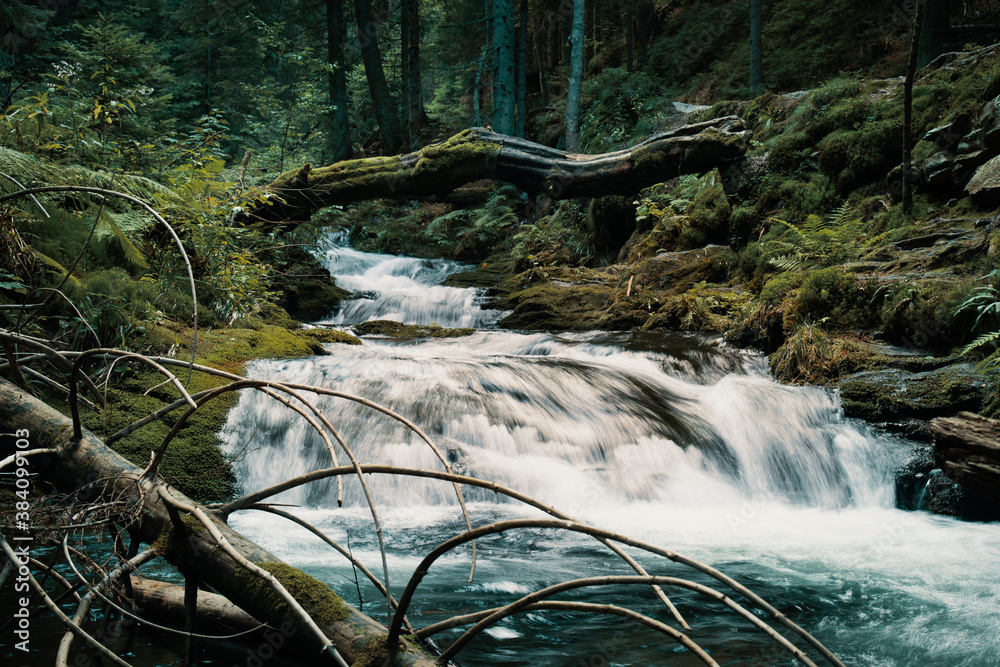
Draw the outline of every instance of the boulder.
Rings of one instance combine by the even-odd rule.
[[[989,207],[1000,204],[1000,156],[996,156],[978,168],[965,187],[965,191],[978,206]]]
[[[934,452],[935,462],[949,479],[959,483],[965,491],[979,502],[984,515],[993,518],[1000,517],[1000,420],[991,419],[968,412],[962,412],[955,416],[935,419],[929,425],[934,441]]]
[[[985,380],[972,364],[962,363],[922,372],[894,370],[867,371],[851,375],[842,380],[838,386],[845,415],[879,423],[900,423],[912,419],[927,420],[965,410],[977,410],[983,403]]]

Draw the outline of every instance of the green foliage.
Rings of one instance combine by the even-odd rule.
[[[784,271],[841,263],[857,256],[857,251],[853,246],[862,228],[861,219],[853,217],[853,209],[845,203],[826,216],[809,215],[803,223],[797,226],[776,218],[771,219],[774,225],[762,244],[764,258],[771,267]]]
[[[835,325],[857,326],[872,322],[871,296],[870,290],[853,275],[835,267],[809,272],[803,281],[802,286],[796,297],[796,305],[803,318],[815,321],[827,321]]]
[[[584,214],[579,203],[574,201],[567,201],[559,204],[555,212],[540,218],[533,223],[527,223],[521,226],[513,238],[514,246],[510,252],[517,262],[520,269],[558,264],[565,264],[571,266],[583,266],[591,263],[596,254],[584,222]]]
[[[448,213],[436,217],[427,225],[426,233],[430,240],[443,248],[451,248],[451,253],[455,258],[481,259],[500,249],[510,249],[512,241],[511,236],[519,220],[514,208],[520,201],[513,196],[512,188],[500,188],[488,198],[482,206],[472,209],[458,208]]]
[[[599,153],[619,148],[634,137],[633,131],[655,98],[662,94],[661,86],[654,78],[643,72],[627,72],[623,67],[607,69],[585,82],[583,92],[584,100],[591,100],[581,120],[582,144],[588,152]]]
[[[963,356],[975,351],[983,351],[987,354],[981,365],[986,368],[1000,368],[1000,270],[994,270],[981,279],[993,283],[975,288],[970,296],[955,311],[956,317],[965,313],[975,313],[975,319],[972,325],[973,331],[979,330],[983,332],[961,350]]]

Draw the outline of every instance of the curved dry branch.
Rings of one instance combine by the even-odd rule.
[[[17,452],[0,461],[0,470],[14,462],[19,457],[25,457],[43,454],[54,454],[58,452],[58,450],[51,448],[40,448],[21,452]]]
[[[825,658],[838,667],[846,667],[838,658],[809,633],[789,619],[774,607],[740,583],[712,567],[673,551],[610,531],[571,521],[544,519],[518,519],[498,522],[472,530],[445,541],[426,556],[417,567],[400,599],[399,613],[405,613],[420,582],[427,573],[431,565],[443,554],[466,542],[488,534],[498,534],[507,530],[523,528],[554,528],[598,536],[657,554],[706,574],[747,598],[777,621],[797,634],[819,651]],[[388,640],[391,645],[399,640],[400,627],[397,622],[390,626]]]
[[[246,388],[264,387],[288,393],[303,403],[316,413],[334,436],[351,461],[354,470],[361,485],[374,522],[381,552],[386,590],[391,591],[384,537],[376,506],[367,483],[361,471],[360,463],[351,449],[321,412],[308,401],[282,383],[259,380],[248,380],[242,379],[212,390],[195,405],[178,418],[154,455],[150,467],[154,467],[155,463],[161,459],[171,441],[190,416],[203,404],[225,393],[236,391]],[[388,614],[391,623],[393,613],[392,604],[387,601]],[[323,435],[323,431],[316,425],[317,430]],[[310,390],[316,389],[306,387]]]
[[[158,555],[155,549],[149,549],[122,563],[110,572],[97,584],[90,584],[76,568],[69,553],[66,537],[64,537],[63,548],[66,561],[76,575],[89,589],[80,601],[77,610],[72,619],[73,623],[80,624],[85,620],[95,597],[100,596],[104,601],[111,602],[107,597],[100,593],[100,589],[106,587],[122,576],[127,574]],[[67,659],[74,635],[73,631],[67,631],[60,642],[56,659],[56,667],[67,667]]]
[[[10,341],[40,350],[41,352],[54,366],[72,372],[73,365],[64,355],[52,348],[36,339],[19,334],[13,334],[6,331],[0,331],[0,339]],[[88,376],[84,375],[82,379],[102,407],[106,405],[106,400],[100,390]]]
[[[121,667],[132,667],[129,663],[123,660],[111,651],[95,638],[85,631],[69,617],[62,610],[48,595],[44,589],[29,571],[27,575],[29,583],[42,600],[46,607],[69,628],[69,630],[81,638],[90,646],[113,662]],[[2,534],[0,534],[0,548],[12,562],[19,563],[18,557]]]
[[[518,613],[541,610],[574,611],[615,615],[631,619],[670,637],[693,652],[703,663],[712,667],[719,667],[718,663],[700,646],[684,634],[657,620],[628,608],[615,605],[590,603],[571,601],[539,601],[526,604],[503,615],[505,617]],[[422,639],[438,632],[478,622],[494,614],[509,609],[509,605],[505,607],[494,608],[459,616],[426,627],[417,632],[417,636]],[[443,661],[447,659],[446,651],[438,658]]]
[[[187,391],[174,375],[161,365],[144,355],[103,348],[95,348],[84,352],[77,357],[72,367],[69,386],[70,391],[69,398],[74,430],[74,437],[78,438],[82,437],[82,425],[80,421],[77,397],[77,377],[80,373],[80,368],[83,362],[90,356],[101,355],[112,353],[119,357],[137,359],[151,366],[157,371],[170,379],[189,405],[197,407],[196,403]],[[155,465],[151,468],[155,473]]]
[[[83,192],[101,195],[107,197],[116,197],[132,203],[139,206],[148,212],[155,220],[166,228],[176,244],[185,264],[187,270],[193,303],[193,334],[191,364],[194,362],[197,345],[198,317],[197,311],[198,303],[194,275],[190,260],[178,235],[171,225],[151,206],[139,198],[117,191],[85,186],[78,186],[62,185],[23,189],[17,192],[0,196],[0,203],[21,196],[32,196],[36,194],[48,192]],[[188,384],[191,376],[189,372]]]
[[[172,496],[164,486],[160,485],[156,488],[164,502],[195,517],[209,532],[215,541],[228,555],[245,569],[268,582],[289,607],[310,630],[323,646],[323,650],[330,656],[339,667],[349,667],[334,646],[332,642],[303,608],[274,575],[253,563],[237,551],[231,545],[201,508],[180,501]]]
[[[363,465],[362,470],[367,474],[386,474],[421,477],[449,481],[455,485],[459,484],[487,489],[499,494],[505,495],[560,519],[573,521],[572,517],[523,493],[496,483],[472,477],[458,475],[454,473],[397,467],[388,465]],[[239,510],[289,489],[320,479],[348,474],[354,470],[343,467],[315,471],[250,494],[217,507],[223,515]],[[629,554],[605,538],[596,538],[623,560],[641,576],[649,573]],[[660,587],[654,585],[653,590],[678,622],[685,630],[691,628]]]
[[[393,596],[389,595],[381,581],[359,560],[353,556],[350,551],[332,539],[316,527],[302,519],[292,514],[268,505],[253,505],[243,509],[265,511],[287,519],[301,526],[330,546],[351,562],[354,567],[358,568],[383,596],[389,596],[389,603],[398,608],[398,602]],[[409,633],[417,632],[404,616],[403,623]]]
[[[651,583],[688,589],[707,596],[725,605],[758,628],[788,651],[800,662],[808,667],[816,667],[815,663],[799,649],[749,611],[724,594],[706,586],[684,579],[666,576],[606,576],[585,578],[562,582],[531,593],[508,605],[497,609],[487,616],[478,620],[472,627],[442,653],[441,660],[446,660],[454,656],[458,651],[481,631],[512,614],[520,612],[528,605],[564,591],[583,587],[617,585],[647,585]],[[687,648],[694,650],[690,644],[678,639]]]

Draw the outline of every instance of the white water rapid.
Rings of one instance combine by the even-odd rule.
[[[363,346],[336,346],[332,355],[293,361],[261,361],[249,368],[250,375],[325,386],[382,403],[414,421],[438,442],[457,471],[511,486],[588,522],[684,553],[716,567],[749,586],[823,641],[849,666],[1000,666],[1000,527],[895,509],[893,473],[910,446],[843,417],[835,396],[822,389],[785,387],[769,379],[763,360],[693,336],[640,334],[523,334],[493,330],[458,339],[365,340]],[[524,529],[480,541],[476,579],[468,584],[470,549],[460,549],[436,563],[419,589],[411,618],[417,628],[459,613],[502,604],[567,578],[631,572],[597,543],[581,536]],[[701,663],[668,639],[622,619],[538,612],[510,617],[469,646],[458,657],[462,665],[692,665]],[[474,292],[434,286],[452,267],[444,263],[369,255],[341,247],[327,257],[341,286],[379,293],[350,303],[329,321],[342,324],[382,317],[452,326],[484,326],[498,314],[480,311]],[[249,391],[231,413],[224,435],[232,451],[245,450],[237,471],[247,491],[331,464],[326,447],[298,415]],[[385,525],[392,590],[398,595],[423,554],[464,527],[450,484],[372,474],[367,478]],[[362,462],[442,469],[432,452],[405,428],[366,407],[339,398],[317,400]],[[356,480],[345,477],[346,502],[338,509],[335,484],[324,482],[281,494],[274,501],[302,505],[296,512],[350,548],[376,572],[382,571],[374,532]],[[233,525],[281,557],[333,585],[349,602],[358,603],[354,572],[337,554],[301,529],[265,513],[245,512],[232,517]],[[796,665],[737,617],[704,599],[682,593],[673,597],[694,628],[689,634],[724,665]],[[466,491],[474,524],[538,514],[481,489]],[[668,620],[647,589],[584,590],[564,598],[619,604]],[[690,571],[654,557],[638,556],[653,572],[695,578]],[[384,605],[362,580],[363,609],[384,621]],[[458,636],[453,632],[439,638],[445,645]]]

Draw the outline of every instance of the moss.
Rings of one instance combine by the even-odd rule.
[[[356,644],[355,661],[351,664],[355,667],[402,667],[413,662],[405,656],[408,653],[412,654],[421,650],[414,651],[415,643],[413,637],[404,635],[400,637],[400,646],[403,650],[389,648],[387,635],[378,635],[366,639]]]
[[[338,330],[322,328],[315,328],[302,331],[303,335],[313,338],[322,343],[336,343],[352,345],[362,345],[361,341],[356,337],[346,332]]]
[[[983,406],[985,379],[968,364],[959,364],[930,371],[916,373],[894,370],[865,372],[850,376],[839,384],[842,404],[847,415],[877,422],[895,421],[908,418],[929,419],[963,410],[976,411]]]
[[[228,412],[238,398],[237,393],[226,393],[207,403],[194,412],[171,443],[161,465],[161,474],[185,494],[201,502],[224,502],[236,493],[237,481],[226,458],[222,453],[218,434],[226,420]],[[234,329],[199,332],[196,363],[241,375],[246,361],[259,358],[291,358],[325,353],[322,342],[307,331],[294,331],[263,323],[259,329]],[[101,414],[85,411],[81,417],[85,426],[100,436],[110,435],[178,399],[180,395],[172,384],[163,384],[163,377],[141,367],[127,371],[125,364],[118,364],[124,374],[109,393],[109,405]],[[176,421],[188,408],[183,407],[113,443],[112,448],[136,465],[144,466],[148,462],[150,452],[157,449]],[[175,358],[190,360],[190,330],[156,327],[155,344],[175,346]],[[190,394],[222,385],[226,380],[194,372],[187,388]],[[185,382],[187,374],[178,372],[180,379]]]
[[[496,161],[500,151],[500,146],[494,143],[475,140],[473,130],[466,130],[441,143],[429,145],[420,151],[420,156],[413,170],[413,177],[433,181],[445,174],[472,170],[475,172],[480,167]]]
[[[799,271],[786,271],[775,276],[768,281],[763,287],[760,293],[759,297],[762,302],[772,305],[779,303],[791,292],[801,287],[805,277],[803,273]]]
[[[702,247],[708,244],[725,244],[729,242],[729,228],[731,208],[721,185],[716,185],[702,190],[689,205],[686,212],[688,219],[681,231],[678,246],[679,250]]]
[[[281,562],[260,562],[255,564],[272,574],[298,602],[302,605],[321,628],[328,628],[350,616],[349,607],[326,584],[294,567]],[[278,615],[290,613],[286,602],[266,580],[242,568],[235,570],[236,577],[249,595],[263,607],[275,610]]]
[[[703,286],[696,287],[681,295],[668,297],[665,302],[642,326],[643,330],[659,329],[714,332],[721,332],[730,328],[733,324],[731,317],[747,303],[749,296],[726,288]]]
[[[375,320],[352,326],[357,335],[372,335],[396,338],[450,338],[467,336],[474,334],[477,330],[470,328],[447,328],[434,324],[428,326],[418,325],[408,325],[401,322],[390,320]]]
[[[805,317],[816,319],[827,318],[838,324],[852,324],[871,323],[871,295],[856,277],[836,267],[832,267],[808,273],[796,298],[797,305]]]

